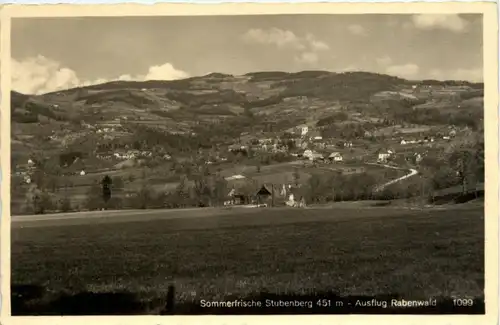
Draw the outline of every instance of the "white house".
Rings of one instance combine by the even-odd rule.
[[[407,144],[406,140],[402,139],[400,143],[402,145],[403,145]]]
[[[308,126],[302,126],[301,129],[301,135],[304,136],[309,132],[309,130]]]
[[[80,173],[80,176],[82,176],[86,175],[85,171],[83,169]]]
[[[313,154],[312,150],[308,149],[304,151],[303,156],[308,158],[312,158]]]
[[[378,158],[377,161],[380,162],[387,162],[387,160],[395,153],[391,150],[386,150],[388,151],[382,151],[378,154]]]
[[[29,166],[33,166],[34,164],[33,160],[32,159],[28,159],[28,162],[27,162]]]
[[[343,160],[343,159],[342,155],[338,152],[335,152],[331,153],[328,157],[328,159],[332,161],[339,162]]]
[[[388,153],[379,153],[378,156],[378,162],[387,162],[387,161],[390,156],[390,154]]]
[[[415,160],[417,164],[420,163],[423,159],[422,155],[419,153],[415,153]]]

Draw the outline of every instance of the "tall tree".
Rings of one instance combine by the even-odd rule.
[[[107,175],[105,175],[101,182],[102,188],[102,197],[105,204],[105,209],[107,209],[107,204],[111,198],[112,192],[111,194],[112,179]]]
[[[293,173],[294,183],[295,181],[295,186],[298,186],[299,184],[300,178],[300,174],[298,168],[295,168]]]

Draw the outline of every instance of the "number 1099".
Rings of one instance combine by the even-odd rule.
[[[473,306],[474,302],[473,299],[453,299],[453,302],[454,306],[460,306],[458,307],[467,306]]]

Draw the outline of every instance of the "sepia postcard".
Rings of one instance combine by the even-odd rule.
[[[495,3],[412,3],[202,4],[4,6],[1,10],[1,324],[211,324],[314,323],[329,324],[496,324],[498,317],[498,26]]]

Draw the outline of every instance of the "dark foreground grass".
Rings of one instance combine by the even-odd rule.
[[[167,300],[175,302],[181,313],[183,303],[203,300],[241,299],[265,292],[276,295],[321,293],[342,296],[395,296],[405,299],[424,299],[444,297],[482,298],[484,285],[484,221],[482,208],[433,211],[396,211],[387,209],[386,216],[378,209],[344,211],[340,210],[264,210],[244,216],[237,213],[203,218],[96,223],[12,229],[12,314],[164,314]]]

